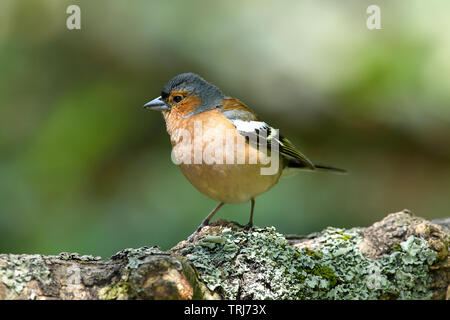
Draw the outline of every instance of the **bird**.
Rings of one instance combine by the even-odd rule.
[[[251,203],[250,218],[246,225],[238,225],[246,229],[252,229],[255,204],[255,198],[267,191],[279,182],[280,178],[302,170],[321,170],[339,173],[346,173],[343,169],[313,163],[276,129],[263,120],[239,99],[226,95],[216,86],[208,82],[197,74],[189,72],[179,74],[169,80],[162,90],[160,96],[144,104],[143,108],[156,111],[161,111],[166,124],[166,128],[172,144],[172,160],[177,164],[188,181],[203,194],[218,202],[217,206],[208,214],[188,240],[192,241],[202,228],[208,225],[211,219],[224,204]],[[267,162],[268,157],[279,165],[269,174],[262,174],[262,170],[267,169],[272,165]],[[236,161],[240,151],[241,161]],[[205,159],[208,153],[212,159]]]

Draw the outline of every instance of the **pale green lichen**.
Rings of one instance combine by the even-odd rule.
[[[0,278],[3,283],[18,294],[20,294],[25,287],[26,283],[32,280],[36,280],[45,285],[50,284],[50,277],[49,279],[50,272],[46,264],[41,255],[17,255],[9,254],[7,256],[6,263],[0,267]]]
[[[91,255],[80,255],[80,254],[76,252],[72,253],[65,252],[61,252],[58,256],[59,259],[67,261],[72,260],[87,261],[85,262],[92,261],[99,261],[102,259],[101,256],[95,256],[95,257]]]
[[[427,242],[420,238],[412,236],[400,244],[400,249],[377,260],[371,260],[363,256],[358,249],[358,244],[362,239],[357,229],[346,230],[335,228],[326,228],[316,240],[322,246],[314,250],[303,248],[299,250],[291,246],[283,236],[275,231],[273,226],[250,231],[223,229],[221,235],[205,237],[181,250],[181,254],[191,261],[198,271],[200,277],[210,289],[220,293],[224,298],[233,299],[378,299],[388,298],[409,299],[427,299],[431,297],[430,286],[431,278],[427,267],[436,260],[436,252],[428,248]]]

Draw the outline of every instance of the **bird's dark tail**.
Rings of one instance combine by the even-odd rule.
[[[299,163],[301,162],[296,161],[296,159],[290,159],[287,164],[288,169],[289,168],[294,168],[308,170],[313,170],[324,171],[342,174],[346,174],[347,172],[346,170],[329,166],[322,165],[318,164],[314,164],[314,168],[307,167],[304,163]]]
[[[315,164],[315,169],[317,169],[321,171],[328,171],[336,173],[345,174],[347,173],[347,171],[343,169],[327,166]]]

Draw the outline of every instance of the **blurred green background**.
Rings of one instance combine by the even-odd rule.
[[[33,1],[1,0],[0,9],[0,252],[56,254],[62,251],[109,256],[123,248],[156,245],[166,250],[188,236],[216,204],[191,186],[170,159],[170,144],[161,114],[141,109],[144,103],[158,96],[164,84],[177,73],[193,71],[220,87],[226,94],[238,97],[286,135],[313,161],[345,168],[350,172],[347,176],[308,172],[286,179],[256,200],[255,223],[260,226],[273,225],[282,233],[308,234],[330,225],[344,227],[369,225],[389,213],[408,208],[418,215],[431,219],[450,215],[450,2],[444,1],[126,1],[111,0],[83,1]],[[250,205],[226,205],[216,217],[247,223]],[[382,30],[366,29],[367,8],[372,3],[381,7]],[[75,3],[81,7],[81,30],[68,31],[66,7]]]

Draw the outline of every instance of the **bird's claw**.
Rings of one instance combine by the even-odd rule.
[[[243,225],[235,221],[230,221],[230,223],[235,225],[242,229],[247,230],[251,230],[253,228],[253,224],[251,223],[250,222],[245,225]]]
[[[203,222],[203,223],[199,225],[195,232],[194,232],[189,236],[187,240],[189,241],[187,242],[193,242],[193,241],[195,237],[202,229],[204,227],[208,225],[207,223]]]

